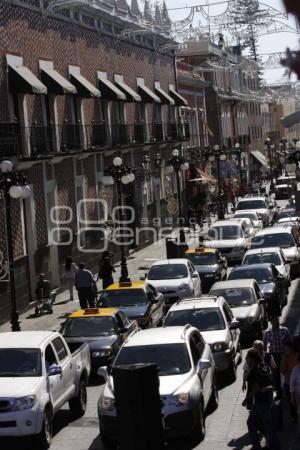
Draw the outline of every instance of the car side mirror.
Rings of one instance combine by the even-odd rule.
[[[239,321],[234,321],[229,324],[229,329],[231,330],[235,330],[239,328],[240,328],[240,324]]]
[[[199,276],[198,272],[194,272],[192,275],[192,278],[198,278]]]
[[[128,332],[128,328],[126,327],[121,327],[123,328],[119,328],[119,332],[122,334],[127,333]]]
[[[50,376],[61,375],[62,373],[62,367],[58,365],[54,365],[54,364],[50,366],[48,370],[48,376]]]
[[[266,302],[267,301],[263,298],[262,298],[258,300],[258,302],[261,306],[261,304],[265,304]]]
[[[107,382],[109,377],[109,372],[108,367],[104,366],[99,368],[98,367],[97,374],[98,376],[104,379],[105,382]]]
[[[154,297],[149,301],[153,304],[154,304],[158,303],[159,299],[156,295],[155,297]]]
[[[211,362],[207,359],[203,359],[205,358],[201,359],[200,359],[197,364],[197,373],[201,373],[201,372],[210,368],[211,368]]]

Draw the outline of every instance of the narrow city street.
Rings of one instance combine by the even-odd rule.
[[[206,418],[206,436],[203,442],[193,442],[186,439],[180,439],[166,444],[166,450],[186,450],[199,449],[203,450],[248,449],[250,445],[247,434],[247,422],[248,411],[241,405],[244,398],[242,390],[242,363],[238,368],[236,381],[230,385],[221,386],[219,393],[219,408]],[[51,450],[104,450],[100,440],[97,412],[97,401],[103,388],[100,380],[94,377],[88,389],[88,406],[85,416],[78,420],[72,421],[67,407],[58,412],[54,421],[54,436]],[[45,315],[39,318],[34,318],[31,311],[22,316],[22,330],[59,330],[61,324],[68,313],[78,308],[79,304],[77,299],[73,302],[65,302],[67,296],[65,292],[58,296],[53,315]],[[133,279],[138,279],[142,276],[153,261],[165,257],[165,249],[164,240],[137,252],[131,253],[129,260],[129,272]],[[295,332],[300,314],[300,280],[296,279],[292,284],[289,295],[288,304],[283,311],[282,322],[288,326],[292,334]],[[295,441],[296,427],[290,420],[287,408],[284,417],[284,427],[280,434],[283,450],[299,450],[299,441]],[[18,440],[13,448],[10,441],[6,446],[0,448],[6,449],[9,445],[10,450],[32,450],[24,440],[21,448]],[[10,330],[9,323],[0,327],[0,332]],[[278,201],[280,207],[286,203]],[[115,277],[119,276],[119,266]]]

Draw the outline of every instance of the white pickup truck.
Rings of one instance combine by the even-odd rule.
[[[90,372],[90,355],[88,345],[68,345],[62,336],[56,332],[35,331],[31,332],[0,333],[0,437],[16,437],[31,436],[35,448],[42,450],[50,447],[52,435],[52,422],[54,414],[67,402],[74,417],[79,417],[85,413],[87,400],[86,388]]]

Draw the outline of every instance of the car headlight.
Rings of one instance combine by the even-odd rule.
[[[225,351],[227,349],[227,345],[223,342],[218,342],[220,343],[216,343],[212,344],[211,348],[212,352],[218,352]]]
[[[36,396],[32,395],[33,396],[28,396],[14,399],[14,401],[12,409],[13,411],[17,411],[31,409],[34,405],[36,401]]]
[[[180,290],[185,290],[190,287],[189,286],[187,283],[186,283],[184,283],[178,286],[179,291]]]
[[[107,410],[113,410],[114,408],[115,402],[114,398],[104,396],[102,399],[101,404],[102,409]]]
[[[107,348],[107,349],[92,352],[92,355],[91,353],[92,358],[106,357],[111,355],[112,354],[112,350],[111,348]]]
[[[174,402],[176,405],[177,406],[182,406],[188,404],[190,397],[189,393],[179,393],[178,395],[174,396]]]

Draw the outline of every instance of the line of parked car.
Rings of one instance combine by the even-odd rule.
[[[154,262],[143,280],[124,283],[116,283],[100,293],[96,308],[76,311],[68,316],[59,333],[33,334],[21,332],[15,340],[2,334],[0,348],[5,364],[0,364],[0,377],[5,378],[0,395],[1,426],[0,436],[16,436],[33,435],[41,450],[50,447],[53,415],[68,401],[74,416],[84,415],[86,405],[86,386],[90,372],[99,374],[106,382],[97,404],[101,438],[107,448],[115,448],[118,437],[117,419],[111,368],[115,366],[142,363],[156,363],[159,369],[160,387],[165,438],[189,435],[202,439],[205,433],[205,415],[218,406],[217,376],[234,380],[237,366],[242,357],[241,341],[246,338],[261,338],[271,313],[280,313],[286,302],[291,280],[299,276],[300,255],[298,245],[299,235],[298,214],[292,209],[279,210],[265,197],[245,197],[239,201],[233,219],[215,222],[208,230],[201,246],[186,250],[183,258],[161,260]],[[228,277],[228,263],[238,263],[242,265],[232,269]]]

